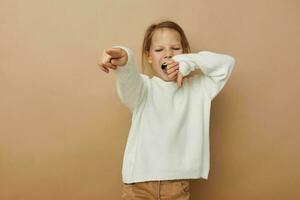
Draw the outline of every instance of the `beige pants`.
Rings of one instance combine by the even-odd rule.
[[[172,180],[139,182],[137,183],[127,184],[123,183],[122,192],[122,200],[190,200],[190,181],[181,179],[182,180]]]

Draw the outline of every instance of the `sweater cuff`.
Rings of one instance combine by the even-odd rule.
[[[183,76],[184,77],[188,75],[192,70],[190,66],[184,61],[180,61],[179,64],[179,70],[180,72]]]

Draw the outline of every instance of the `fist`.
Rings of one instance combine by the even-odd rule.
[[[183,80],[185,79],[179,70],[179,62],[174,61],[176,60],[171,59],[167,61],[166,62],[167,66],[164,70],[164,71],[168,76],[171,80],[175,81],[179,87],[182,87],[183,85]]]
[[[101,70],[107,73],[109,73],[109,69],[113,69],[114,70],[118,68],[116,67],[123,66],[127,63],[128,59],[128,57],[127,53],[124,49],[120,48],[115,48],[111,47],[113,48],[109,48],[103,51],[99,61],[98,64]]]

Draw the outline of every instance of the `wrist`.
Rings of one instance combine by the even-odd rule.
[[[180,61],[179,64],[179,70],[183,77],[187,76],[191,71],[190,66],[184,61]]]

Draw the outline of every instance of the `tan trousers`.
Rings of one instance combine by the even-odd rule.
[[[171,180],[155,181],[151,181],[141,182],[129,184],[123,183],[122,192],[122,200],[190,200],[190,181],[185,179],[180,179],[182,180]]]

